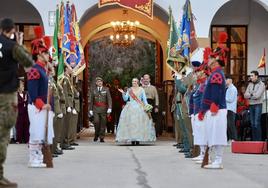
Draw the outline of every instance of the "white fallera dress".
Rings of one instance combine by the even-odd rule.
[[[121,113],[117,130],[116,137],[116,142],[123,143],[128,143],[134,141],[144,142],[151,143],[149,142],[154,142],[156,139],[155,129],[151,118],[150,120],[148,115],[144,110],[141,104],[140,104],[129,95],[129,89],[123,96],[124,101],[128,101]],[[135,94],[139,100],[143,102],[145,105],[148,104],[146,97],[145,92],[143,88],[140,88]]]

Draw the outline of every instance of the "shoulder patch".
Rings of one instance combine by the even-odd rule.
[[[213,75],[212,76],[211,80],[210,78],[210,83],[215,84],[222,84],[223,82],[223,78],[221,74],[220,73],[216,73]]]
[[[38,70],[36,68],[32,68],[27,74],[27,79],[30,80],[38,80],[40,78],[40,74]]]

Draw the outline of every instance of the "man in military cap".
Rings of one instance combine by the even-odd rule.
[[[10,129],[15,125],[17,116],[16,105],[17,107],[17,100],[16,93],[18,86],[18,79],[17,75],[18,63],[26,67],[31,67],[34,63],[30,54],[21,46],[23,39],[21,35],[18,42],[18,43],[10,39],[14,38],[15,32],[15,26],[14,22],[10,19],[5,18],[1,21],[0,28],[1,32],[0,37],[0,187],[3,188],[9,187],[10,188],[16,188],[17,184],[11,182],[4,177],[3,167],[3,163],[5,162],[7,151],[7,147],[9,140]]]
[[[110,114],[112,111],[112,101],[109,89],[108,88],[103,86],[103,79],[100,77],[96,77],[96,88],[91,92],[90,107],[90,115],[94,116],[94,121],[95,133],[94,142],[96,142],[100,137],[100,142],[104,142],[104,139],[106,127],[107,114]]]

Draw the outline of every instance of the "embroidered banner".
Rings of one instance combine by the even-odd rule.
[[[153,0],[99,0],[99,7],[104,7],[102,6],[117,4],[123,7],[131,9],[145,15],[150,18],[153,19]]]

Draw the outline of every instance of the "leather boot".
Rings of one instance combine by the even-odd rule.
[[[200,152],[200,149],[198,145],[195,145],[192,150],[192,156],[195,157],[199,156]]]
[[[6,178],[2,178],[0,181],[0,187],[3,188],[17,188],[17,183],[13,182],[11,182],[7,179]]]

